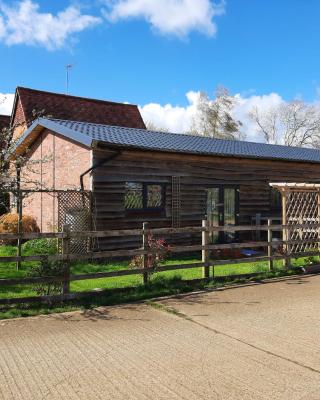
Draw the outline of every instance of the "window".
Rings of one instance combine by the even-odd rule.
[[[271,188],[270,193],[270,206],[271,210],[277,211],[281,210],[282,206],[282,198],[281,194],[277,189],[273,188]]]
[[[126,184],[125,199],[125,208],[128,209],[142,209],[143,207],[143,185],[140,183],[131,182],[127,182]]]
[[[152,184],[148,184],[147,187],[147,208],[160,208],[162,207],[163,197],[163,189],[161,185]]]
[[[160,184],[150,183],[126,182],[125,195],[125,210],[144,210],[149,211],[156,210],[160,210],[164,208],[164,185]]]

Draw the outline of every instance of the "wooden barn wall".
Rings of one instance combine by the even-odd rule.
[[[206,189],[219,184],[235,185],[239,187],[239,224],[250,222],[250,217],[257,213],[270,214],[269,181],[320,182],[320,165],[305,163],[286,162],[266,160],[244,159],[149,152],[123,150],[119,157],[92,171],[95,211],[96,229],[121,229],[140,228],[143,222],[149,221],[151,227],[171,227],[171,184],[172,176],[177,175],[181,177],[181,226],[199,226],[206,213]],[[125,181],[150,182],[166,183],[166,205],[165,214],[151,215],[146,213],[131,215],[127,213],[124,207]],[[109,149],[94,150],[93,159],[94,163],[106,157],[114,152]],[[112,246],[121,247],[121,242],[128,244],[128,238],[118,239],[107,242]],[[132,238],[132,246],[136,246],[136,238]]]

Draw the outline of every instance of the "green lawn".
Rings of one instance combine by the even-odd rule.
[[[89,291],[95,289],[108,289],[123,288],[127,287],[132,289],[125,293],[114,295],[110,294],[106,303],[115,303],[119,302],[137,300],[154,296],[178,293],[195,288],[203,288],[209,286],[201,283],[189,287],[182,283],[185,280],[202,279],[203,268],[194,268],[182,270],[168,271],[154,274],[148,287],[142,286],[142,276],[138,275],[77,281],[71,283],[71,291],[76,292]],[[242,264],[219,266],[215,267],[215,276],[225,277],[228,282],[228,276],[233,275],[256,273],[265,274],[269,272],[267,262],[259,262],[253,263],[249,261]],[[71,267],[71,274],[75,275],[96,272],[107,272],[128,269],[129,261],[116,261],[118,262],[98,263],[86,263],[82,262],[74,263]],[[37,262],[23,262],[19,271],[14,263],[0,263],[0,279],[25,277],[30,276],[30,272],[33,266],[37,265]],[[14,286],[0,288],[0,298],[32,296],[36,295],[32,285]],[[50,308],[42,307],[27,307],[19,306],[9,311],[6,309],[0,312],[0,318],[16,316],[33,315],[32,308],[35,314],[41,313],[52,312]],[[188,264],[200,262],[200,259],[195,255],[167,260],[163,265],[182,264]],[[0,256],[8,256],[17,254],[15,246],[0,246]],[[274,266],[276,272],[271,276],[283,274],[282,261],[277,261]],[[292,266],[300,266],[307,262],[303,259],[293,261]],[[28,248],[23,251],[23,255],[32,255],[36,253],[33,249]],[[62,307],[63,311],[74,307],[71,305]],[[103,304],[103,300],[97,300],[94,304]],[[209,285],[217,285],[217,283],[212,282]],[[59,312],[59,308],[55,307],[54,310]],[[79,308],[79,301],[75,307]]]
[[[142,275],[130,275],[111,278],[106,278],[78,281],[71,283],[71,291],[86,291],[96,289],[108,289],[139,286],[142,282]],[[71,267],[71,274],[73,275],[97,272],[110,272],[118,270],[124,270],[129,268],[129,261],[116,261],[118,262],[98,263],[86,263],[82,262],[74,263]],[[253,263],[249,261],[246,263],[233,265],[217,266],[214,268],[215,276],[226,276],[243,274],[268,272],[268,262],[259,262]],[[0,263],[0,278],[20,278],[30,276],[31,268],[38,262],[23,262],[20,269],[18,271],[15,263]],[[170,279],[178,277],[183,280],[202,279],[203,268],[193,268],[182,270],[168,271],[154,274],[151,279],[165,278]],[[17,286],[11,287],[0,288],[0,298],[9,297],[17,297],[36,295],[31,286],[27,286],[21,287]],[[192,257],[188,256],[168,260],[162,265],[185,264],[197,263],[201,261],[197,256]],[[0,256],[8,256],[17,254],[15,246],[0,246]],[[292,262],[294,266],[304,265],[304,260],[300,259]],[[282,270],[282,262],[278,260],[275,264],[275,270]],[[23,251],[23,255],[35,254],[28,249],[28,251]]]

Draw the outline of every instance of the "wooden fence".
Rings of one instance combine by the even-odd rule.
[[[149,229],[148,223],[144,223],[142,229],[81,232],[71,232],[68,225],[64,226],[63,232],[7,234],[0,234],[0,241],[17,240],[22,241],[34,239],[55,238],[62,240],[62,253],[53,255],[33,255],[25,256],[21,255],[0,257],[0,269],[1,263],[35,261],[62,261],[65,266],[63,276],[53,276],[0,279],[0,287],[16,285],[24,285],[59,282],[63,282],[63,291],[61,295],[8,298],[0,298],[0,304],[6,304],[27,303],[37,301],[58,301],[69,300],[97,294],[97,291],[70,293],[70,282],[84,280],[125,276],[141,274],[143,278],[144,284],[148,282],[150,273],[145,262],[143,268],[120,270],[109,272],[100,272],[72,275],[70,265],[75,261],[80,261],[139,256],[145,257],[149,254],[156,254],[148,246],[147,236],[150,234],[157,237],[164,235],[176,235],[188,233],[200,233],[202,238],[201,244],[185,246],[172,246],[169,251],[173,254],[179,253],[202,252],[202,262],[186,264],[163,265],[157,268],[156,272],[191,269],[192,268],[203,267],[203,279],[215,279],[215,266],[239,264],[251,262],[268,262],[269,269],[273,271],[273,261],[278,260],[283,260],[285,268],[290,268],[290,259],[320,255],[320,250],[300,253],[290,253],[290,245],[305,243],[315,244],[320,242],[319,238],[303,239],[303,230],[313,230],[317,233],[320,229],[320,224],[280,225],[258,225],[210,227],[205,219],[200,227],[168,228],[161,228]],[[141,248],[132,250],[114,250],[89,252],[85,254],[74,254],[70,252],[72,240],[84,238],[95,238],[120,237],[122,236],[141,236],[143,244]],[[243,231],[267,231],[267,240],[252,241],[222,244],[210,244],[210,233],[227,232],[240,232]],[[213,257],[214,253],[219,250],[242,249],[265,248],[265,255],[261,256],[224,259]],[[286,240],[289,229],[301,229],[301,240]],[[278,231],[282,233],[282,240],[273,240],[273,231]],[[273,249],[282,249],[276,253]]]

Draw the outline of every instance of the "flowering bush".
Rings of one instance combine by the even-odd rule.
[[[150,274],[154,273],[159,266],[161,262],[165,261],[170,253],[170,247],[164,239],[155,239],[150,233],[147,238],[147,247],[150,252],[146,255],[135,256],[132,260],[130,264],[130,268],[141,269],[146,265],[146,273]],[[147,262],[144,265],[144,260]]]

